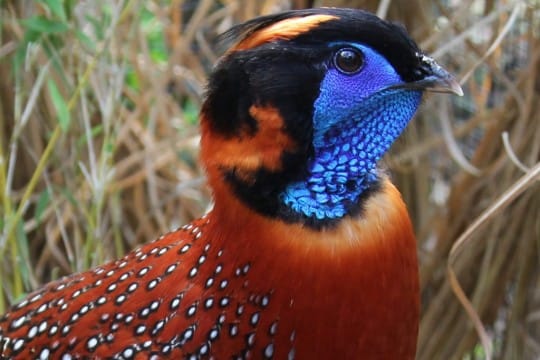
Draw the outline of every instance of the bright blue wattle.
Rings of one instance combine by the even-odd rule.
[[[360,45],[352,45],[364,52],[365,62],[361,71],[353,75],[345,75],[333,67],[329,68],[321,84],[320,94],[314,105],[314,133],[313,138],[314,154],[307,178],[289,185],[281,195],[282,202],[296,212],[311,218],[324,219],[336,219],[345,216],[350,208],[357,203],[359,196],[377,179],[376,164],[404,129],[418,108],[422,95],[420,91],[410,91],[402,89],[388,89],[389,86],[403,83],[391,65],[380,55],[371,49]]]

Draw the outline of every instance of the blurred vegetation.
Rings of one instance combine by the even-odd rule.
[[[465,98],[429,95],[416,119],[386,160],[410,209],[417,232],[421,271],[423,309],[418,359],[477,359],[490,354],[499,359],[532,359],[540,357],[540,186],[540,2],[509,0],[317,1],[151,0],[87,1],[61,0],[0,0],[0,218],[0,313],[29,290],[62,275],[80,271],[113,258],[204,213],[210,200],[203,172],[198,166],[198,141],[197,116],[209,70],[221,53],[215,37],[232,25],[258,15],[286,9],[319,6],[360,7],[405,24],[422,48],[462,79]],[[465,307],[457,300],[460,288]],[[451,285],[449,273],[460,282]]]

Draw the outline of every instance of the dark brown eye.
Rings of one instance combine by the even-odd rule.
[[[334,63],[336,68],[345,74],[353,74],[359,71],[362,67],[364,63],[364,59],[363,55],[359,50],[352,48],[344,48],[337,51],[334,57]]]

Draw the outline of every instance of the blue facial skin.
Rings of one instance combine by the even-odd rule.
[[[392,66],[380,54],[368,47],[357,44],[344,44],[335,49],[347,47],[359,49],[364,55],[364,64],[360,71],[354,74],[344,74],[331,63],[321,84],[319,96],[314,104],[313,135],[314,157],[308,168],[308,177],[287,187],[281,195],[281,201],[295,212],[320,220],[340,219],[357,203],[360,196],[378,178],[376,164],[408,124],[420,104],[422,92],[403,89],[389,88],[403,82]]]

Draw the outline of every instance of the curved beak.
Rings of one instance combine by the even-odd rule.
[[[422,66],[422,72],[424,73],[424,77],[419,80],[407,83],[400,84],[396,86],[398,88],[445,93],[452,93],[459,96],[463,96],[463,91],[456,78],[439,65],[431,58],[425,55],[419,55]]]
[[[456,79],[449,73],[440,66],[436,71],[432,71],[429,75],[422,79],[405,85],[405,87],[410,87],[406,85],[411,85],[410,88],[420,89],[433,92],[448,93],[452,93],[459,96],[463,96],[463,91],[460,85]]]

